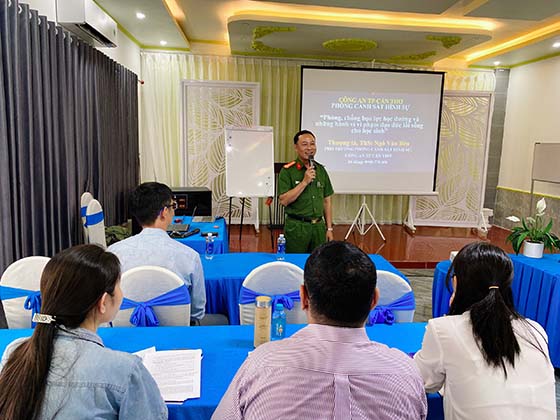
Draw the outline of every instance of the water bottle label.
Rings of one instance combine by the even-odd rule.
[[[286,247],[285,243],[279,243],[277,248],[277,252],[280,253],[285,253],[285,249]]]
[[[213,252],[214,244],[211,242],[210,241],[207,245],[206,249],[208,253],[212,254]]]
[[[275,336],[278,337],[283,337],[284,335],[284,327],[282,323],[281,322],[277,322],[275,325]]]

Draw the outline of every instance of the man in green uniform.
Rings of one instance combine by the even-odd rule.
[[[297,154],[297,159],[284,165],[279,175],[278,182],[279,201],[285,208],[285,224],[284,231],[286,239],[286,253],[310,253],[318,246],[327,241],[333,240],[331,196],[334,192],[328,175],[324,167],[313,160],[316,150],[315,136],[309,131],[303,130],[294,135],[294,147]]]

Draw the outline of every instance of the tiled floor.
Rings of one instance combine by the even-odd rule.
[[[399,269],[410,281],[415,296],[416,304],[416,309],[414,319],[415,322],[425,322],[432,317],[432,284],[434,269]]]

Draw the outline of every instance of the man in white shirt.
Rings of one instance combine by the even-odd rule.
[[[166,185],[155,182],[148,182],[140,185],[132,192],[129,202],[131,212],[143,229],[140,233],[110,246],[108,250],[118,256],[123,272],[142,265],[154,265],[169,269],[181,277],[189,289],[191,297],[191,319],[195,324],[204,318],[206,299],[203,270],[199,254],[192,249],[170,238],[166,231],[167,227],[172,221],[175,215],[174,211],[177,205],[173,198],[172,190]]]
[[[300,420],[331,419],[421,420],[426,418],[427,412],[426,398],[421,377],[411,358],[400,351],[370,340],[364,327],[368,314],[378,301],[379,294],[376,288],[376,267],[364,252],[349,243],[335,241],[319,246],[308,259],[305,268],[304,283],[300,291],[302,308],[307,312],[309,325],[289,338],[264,344],[253,351],[238,371],[213,415],[212,420],[267,419],[296,419]]]

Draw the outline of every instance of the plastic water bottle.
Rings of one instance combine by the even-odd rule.
[[[286,240],[284,236],[284,234],[280,234],[277,240],[277,248],[276,259],[279,260],[283,260],[285,259],[286,247]]]
[[[208,233],[206,237],[205,259],[210,260],[213,258],[214,254],[214,238],[212,234],[213,233]]]
[[[282,303],[278,303],[275,305],[275,309],[272,315],[271,329],[271,341],[278,340],[285,338],[286,320],[286,314]]]

